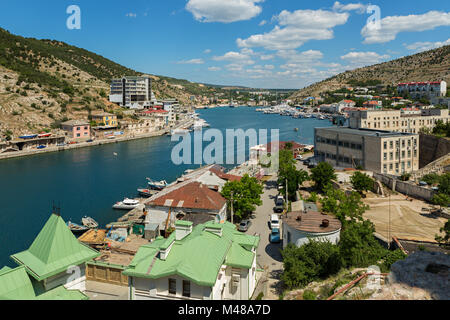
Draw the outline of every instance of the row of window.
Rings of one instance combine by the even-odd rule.
[[[401,143],[401,147],[405,149],[406,145],[410,148],[412,144],[411,140],[407,139],[409,140],[402,140]],[[387,150],[388,148],[388,141],[384,141],[383,146],[384,150]],[[389,141],[389,149],[393,149],[394,147],[394,141]],[[396,140],[395,143],[395,147],[398,149],[400,146],[400,141]],[[414,147],[417,147],[417,139],[413,139],[414,145]]]
[[[317,156],[321,157],[325,159],[328,159],[340,162],[341,163],[352,164],[356,164],[354,165],[358,166],[363,163],[362,162],[361,160],[348,157],[344,156],[337,156],[333,154],[321,152],[317,152]]]
[[[333,139],[323,138],[318,136],[316,139],[316,142],[319,143],[323,143],[335,146],[337,145],[341,147],[353,149],[358,150],[362,150],[362,144],[355,143],[344,141],[338,141]]]
[[[182,295],[185,297],[191,297],[191,285],[190,281],[183,280],[182,283]],[[175,279],[170,279],[168,280],[169,284],[169,294],[174,295],[178,294],[177,293],[177,280]]]
[[[406,158],[406,151],[398,151],[396,152],[395,153],[395,159],[398,160],[401,153],[401,159],[402,159]],[[412,158],[411,157],[411,155],[414,154],[414,157],[417,157],[417,150],[414,150],[413,154],[410,149],[407,152],[407,158]],[[389,155],[389,160],[394,160],[394,152],[390,152]],[[386,151],[383,155],[383,160],[387,161],[388,159],[388,154]]]
[[[395,164],[395,169],[396,173],[399,173],[399,170],[401,164],[401,166],[402,171],[403,173],[407,165],[408,170],[409,169],[411,168],[411,161],[407,161],[407,163],[403,162],[400,163],[402,164],[397,163]],[[384,173],[388,173],[388,165],[386,164],[384,164],[383,167],[383,171]],[[394,166],[391,162],[389,165],[389,171],[393,171],[394,167]]]

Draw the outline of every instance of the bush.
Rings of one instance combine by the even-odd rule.
[[[398,249],[394,251],[388,251],[381,266],[381,271],[384,272],[389,272],[393,264],[398,261],[404,259],[408,256],[399,249]]]
[[[284,270],[281,278],[286,286],[289,288],[303,287],[313,281],[326,278],[336,273],[341,269],[342,263],[340,256],[338,247],[328,242],[319,242],[311,240],[310,242],[298,248],[294,245],[290,244],[282,251]]]
[[[303,300],[316,300],[317,296],[312,290],[305,290],[303,294]]]

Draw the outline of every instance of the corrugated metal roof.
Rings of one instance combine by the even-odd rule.
[[[59,215],[53,213],[28,250],[13,255],[10,257],[20,265],[25,265],[29,274],[39,281],[61,272],[74,265],[78,265],[100,255],[100,253],[79,242]]]

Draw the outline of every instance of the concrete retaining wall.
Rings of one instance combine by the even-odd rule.
[[[450,153],[450,141],[449,139],[434,137],[436,136],[420,134],[420,140],[419,147],[420,145],[419,160],[419,167],[422,168],[434,161]]]
[[[387,186],[394,191],[401,193],[414,198],[421,199],[426,201],[430,201],[436,193],[434,190],[429,189],[422,187],[406,182],[404,182],[389,176],[377,173],[374,173],[374,178]]]

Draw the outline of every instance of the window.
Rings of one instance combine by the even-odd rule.
[[[170,279],[168,280],[169,282],[169,294],[176,295],[177,292],[176,287],[176,280],[174,279]]]
[[[190,297],[191,295],[191,288],[190,281],[183,280],[183,296],[186,297]]]
[[[384,149],[387,149],[387,142],[384,142]]]
[[[291,233],[289,232],[288,231],[287,236],[288,241],[286,242],[291,243],[292,239],[291,238]]]
[[[384,153],[384,155],[383,159],[386,160],[387,160],[387,153]]]

